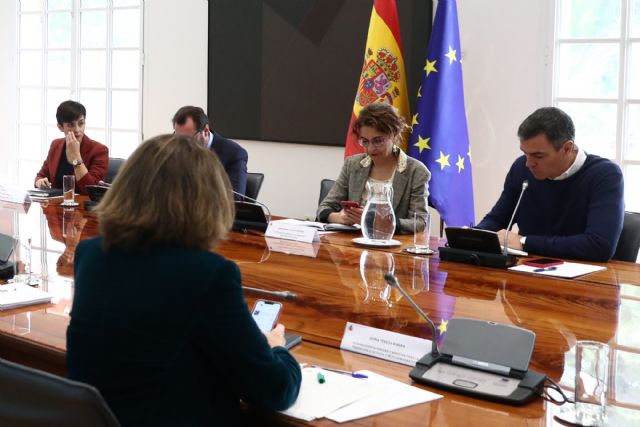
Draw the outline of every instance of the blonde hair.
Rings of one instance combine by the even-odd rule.
[[[214,153],[205,148],[192,137],[183,135],[160,135],[141,144],[124,164],[109,190],[96,208],[105,250],[116,248],[129,250],[167,244],[209,250],[231,229],[235,212],[230,183],[224,168]]]

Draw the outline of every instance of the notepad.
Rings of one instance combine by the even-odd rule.
[[[607,267],[588,264],[565,262],[562,264],[557,266],[553,269],[543,270],[537,267],[522,264],[509,268],[509,270],[543,275],[564,278],[573,278],[605,269]]]
[[[37,304],[47,303],[51,302],[52,296],[46,292],[20,283],[10,283],[5,285],[0,285],[0,310],[7,310],[19,307]]]

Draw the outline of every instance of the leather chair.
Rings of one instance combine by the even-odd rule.
[[[1,359],[0,360],[0,425],[16,427],[36,427],[55,426],[78,427],[90,426],[103,427],[120,427],[119,423],[98,391],[94,387]]]
[[[247,178],[246,185],[245,196],[249,197],[253,199],[257,199],[264,179],[264,174],[260,173],[247,173]]]
[[[318,204],[320,204],[324,199],[333,186],[335,182],[335,180],[327,179],[322,179],[321,182],[320,188],[320,192]]]
[[[637,262],[639,250],[640,250],[640,213],[629,212],[625,212],[623,227],[613,259],[618,260],[632,262]]]
[[[109,160],[108,167],[104,181],[107,183],[112,183],[118,172],[125,160],[121,158],[111,158],[110,156]]]

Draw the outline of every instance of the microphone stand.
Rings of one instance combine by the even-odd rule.
[[[384,275],[385,281],[391,286],[397,289],[401,294],[413,307],[418,314],[430,325],[432,333],[432,356],[436,357],[440,354],[437,345],[437,331],[434,323],[426,314],[400,286],[395,276],[390,272],[386,272]]]
[[[289,300],[297,299],[297,294],[293,292],[289,291],[275,291],[245,286],[242,286],[243,289],[248,291],[266,294],[270,295],[275,296]]]
[[[509,233],[514,221],[515,215],[519,207],[519,205],[524,193],[528,186],[528,180],[524,180],[522,184],[522,188],[514,210],[513,211],[512,215],[505,232],[504,242],[503,253],[506,257],[508,254],[508,237]]]

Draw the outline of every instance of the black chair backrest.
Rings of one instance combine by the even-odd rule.
[[[257,199],[264,179],[264,174],[260,173],[247,173],[247,177],[245,195],[250,198]]]
[[[91,426],[120,427],[119,423],[98,391],[94,387],[1,359],[0,360],[0,426],[26,427],[63,426],[70,427]]]
[[[112,183],[118,172],[125,160],[121,158],[111,158],[110,156],[109,160],[107,172],[104,181],[108,183]]]
[[[335,182],[334,180],[328,179],[322,179],[321,181],[320,188],[320,192],[318,204],[320,204],[324,199],[327,195],[333,186]]]
[[[640,213],[629,212],[625,212],[623,227],[613,259],[618,260],[632,262],[636,262],[640,248]]]

